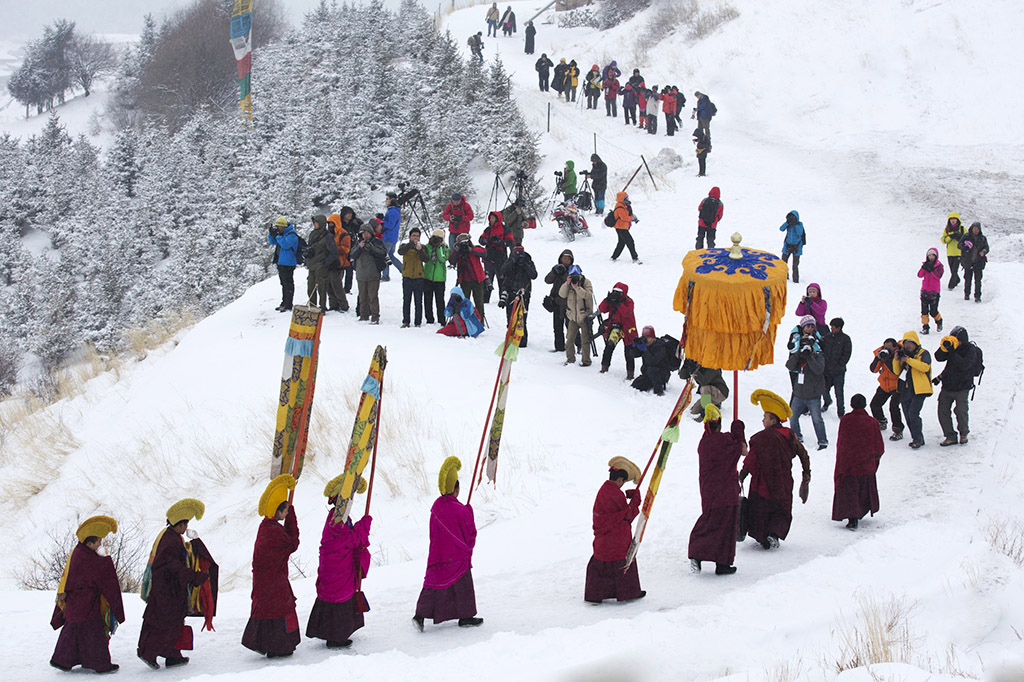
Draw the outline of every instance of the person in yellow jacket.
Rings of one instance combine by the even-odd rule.
[[[579,81],[580,70],[575,60],[571,60],[565,73],[564,90],[567,102],[575,102]]]
[[[946,244],[950,278],[948,288],[952,291],[961,281],[959,270],[961,252],[959,243],[965,234],[965,230],[962,225],[959,214],[951,211],[948,215],[946,226],[940,238],[942,243]]]
[[[611,256],[613,262],[620,256],[624,248],[628,248],[634,263],[639,264],[640,262],[630,230],[631,225],[639,220],[634,215],[626,192],[622,191],[616,194],[617,202],[613,212],[615,220],[614,226],[618,239],[617,244]]]
[[[925,445],[920,415],[925,399],[933,393],[931,378],[931,354],[922,348],[917,333],[909,330],[903,337],[901,347],[897,354],[897,358],[900,362],[900,398],[905,420],[913,438],[908,445],[915,450]]]

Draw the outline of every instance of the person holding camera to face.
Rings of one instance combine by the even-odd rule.
[[[390,260],[383,270],[381,281],[389,282],[391,265],[398,261],[395,251],[396,246],[399,239],[401,218],[401,211],[397,204],[397,193],[388,191],[385,198],[386,209],[382,224],[382,241]],[[401,275],[401,267],[396,267]]]
[[[376,235],[369,224],[363,225],[359,240],[350,252],[350,259],[354,266],[358,292],[358,312],[360,321],[370,321],[374,324],[379,324],[380,309],[379,302],[380,274],[387,260],[388,255],[383,243]]]
[[[443,326],[445,322],[445,295],[447,263],[450,253],[450,249],[444,242],[444,232],[440,229],[435,229],[432,234],[426,247],[427,257],[423,266],[424,270],[424,281],[425,317],[427,324],[435,324],[434,310],[436,306],[437,322]]]
[[[457,239],[455,247],[450,253],[449,261],[457,272],[457,284],[462,290],[467,298],[472,297],[475,308],[483,322],[485,319],[484,304],[485,274],[481,258],[486,255],[484,249],[473,245],[468,234],[460,234]]]
[[[536,279],[538,273],[531,256],[524,249],[523,245],[518,245],[513,248],[511,255],[504,264],[498,274],[499,287],[500,291],[498,306],[506,310],[507,324],[511,322],[515,297],[521,293],[523,306],[523,333],[519,347],[526,348],[528,339],[527,328],[527,319],[532,289],[532,280]]]
[[[878,380],[879,386],[870,403],[870,408],[872,415],[879,423],[881,430],[885,431],[888,427],[889,423],[884,414],[882,408],[889,402],[889,411],[893,431],[889,439],[894,442],[903,438],[904,425],[901,416],[899,377],[902,371],[902,364],[897,355],[900,347],[894,338],[887,338],[882,345],[874,351],[874,356],[869,368],[871,372],[878,374]]]
[[[565,352],[565,329],[567,324],[566,297],[560,290],[569,277],[568,272],[574,262],[574,256],[572,250],[566,249],[560,254],[558,261],[545,276],[544,282],[551,285],[551,289],[544,302],[544,308],[553,314],[554,352]]]
[[[824,372],[825,368],[825,357],[821,350],[816,333],[806,331],[812,325],[802,322],[803,331],[796,352],[791,354],[786,364],[787,369],[796,374],[790,406],[793,413],[792,428],[798,439],[803,442],[799,420],[805,411],[810,413],[817,440],[817,450],[823,450],[829,445],[821,410],[821,400],[826,388]]]
[[[558,296],[565,301],[564,316],[568,322],[568,334],[563,345],[566,353],[566,365],[575,364],[575,352],[577,348],[577,337],[580,337],[579,347],[582,354],[582,367],[591,366],[591,342],[590,319],[594,314],[594,296],[591,282],[583,274],[579,265],[569,265],[567,277],[559,287]]]
[[[600,373],[608,373],[613,353],[619,341],[623,341],[625,360],[627,372],[626,379],[632,381],[634,377],[635,362],[633,345],[638,336],[634,311],[634,301],[628,295],[628,286],[618,281],[598,307],[599,312],[608,315],[603,331],[605,342]]]
[[[806,243],[806,239],[804,227],[796,210],[792,210],[786,216],[786,222],[778,229],[786,233],[784,240],[782,252],[782,260],[788,264],[790,257],[793,257],[792,274],[792,282],[799,283],[799,262],[803,252],[803,247]]]
[[[442,219],[448,223],[449,241],[449,248],[454,250],[456,240],[459,235],[469,233],[474,214],[472,208],[466,200],[464,195],[457,193],[453,193],[450,200],[446,205],[442,214]]]
[[[278,217],[269,229],[268,243],[276,247],[273,261],[277,267],[282,290],[282,302],[275,310],[282,312],[292,310],[294,291],[294,271],[298,262],[299,238],[294,226],[284,217]]]
[[[484,301],[489,303],[491,293],[494,287],[494,279],[498,277],[498,289],[501,290],[501,272],[508,258],[508,250],[514,245],[512,236],[505,227],[502,213],[495,211],[488,213],[488,226],[479,238],[479,244],[485,248],[484,266],[486,281]]]
[[[911,330],[904,335],[901,347],[897,351],[897,358],[901,364],[900,397],[902,409],[913,440],[908,445],[915,450],[924,445],[922,422],[920,415],[925,399],[933,393],[931,378],[931,354],[921,347],[918,335]]]

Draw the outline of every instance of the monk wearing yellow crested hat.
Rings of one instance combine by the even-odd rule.
[[[792,430],[781,424],[793,415],[786,401],[771,391],[760,389],[751,394],[751,404],[759,405],[764,412],[762,422],[764,429],[750,437],[748,450],[740,474],[741,483],[749,474],[751,481],[748,496],[748,533],[766,549],[779,548],[779,542],[787,537],[792,522],[793,490],[792,459],[799,458],[804,473],[798,493],[803,503],[807,501],[811,471],[808,454]]]
[[[50,666],[67,672],[79,664],[98,673],[115,672],[120,666],[111,663],[109,639],[119,623],[123,623],[125,618],[120,587],[113,561],[102,548],[102,541],[108,534],[117,532],[117,521],[107,516],[96,516],[88,519],[78,527],[76,535],[79,542],[71,553],[59,585],[56,605],[51,623],[54,629],[63,628],[50,661]]]
[[[194,562],[197,553],[213,564],[212,558],[193,530],[189,534],[191,542],[184,540],[191,519],[202,519],[205,509],[203,502],[187,497],[173,504],[166,512],[167,524],[155,541],[143,581],[142,598],[147,602],[137,650],[137,656],[153,669],[159,669],[158,657],[163,657],[167,668],[185,665],[190,659],[182,654],[182,649],[192,649],[192,629],[184,624],[189,612],[193,588],[205,587],[210,577],[208,570],[198,570]]]

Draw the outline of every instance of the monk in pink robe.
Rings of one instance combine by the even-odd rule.
[[[877,513],[879,509],[879,499],[876,478],[876,474],[880,459],[884,452],[884,442],[878,421],[865,411],[866,399],[863,395],[857,394],[851,398],[851,410],[840,421],[834,477],[835,489],[832,514],[832,521],[848,520],[846,528],[857,529],[860,519],[869,514]]]
[[[328,648],[343,648],[351,645],[350,635],[364,626],[364,616],[358,605],[356,595],[361,577],[365,577],[370,565],[369,536],[372,519],[369,514],[353,525],[350,517],[336,523],[332,507],[328,512],[322,535],[317,582],[317,597],[308,621],[306,637],[326,640]]]

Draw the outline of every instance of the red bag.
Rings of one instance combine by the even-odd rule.
[[[370,607],[363,591],[359,590],[354,594],[356,613],[364,613],[369,611]]]
[[[527,219],[525,226],[524,224],[524,229],[536,229],[537,225],[537,221],[535,217]]]
[[[188,625],[184,625],[175,645],[175,649],[182,650],[193,650],[193,632],[191,626]]]

